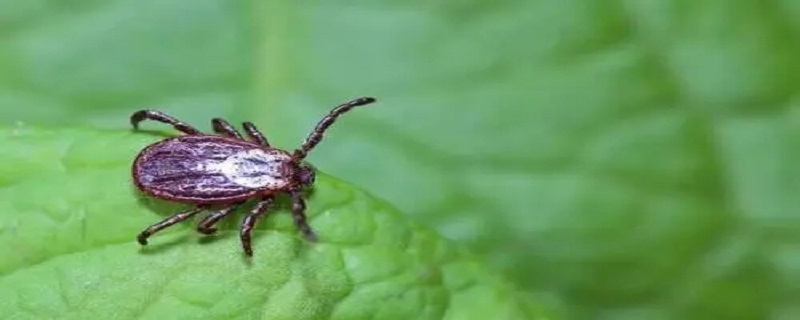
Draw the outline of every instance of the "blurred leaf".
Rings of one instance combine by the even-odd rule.
[[[158,233],[140,253],[133,238],[140,230],[164,217],[149,213],[155,208],[166,216],[178,208],[135,197],[130,178],[130,161],[152,136],[80,130],[43,131],[19,127],[0,131],[1,198],[0,247],[4,253],[0,261],[0,313],[6,319],[368,319],[485,319],[496,316],[502,319],[544,319],[521,294],[431,232],[409,223],[388,205],[323,173],[308,204],[310,222],[322,239],[314,245],[297,236],[288,212],[276,212],[259,225],[254,244],[255,256],[252,261],[244,258],[232,225],[219,236],[190,241],[196,234],[188,222]]]
[[[330,106],[359,95],[379,97],[379,105],[344,116],[310,158],[319,167],[369,189],[450,237],[466,244],[535,293],[562,298],[576,318],[676,319],[800,317],[799,265],[796,243],[800,242],[800,172],[796,170],[800,115],[797,90],[800,79],[800,6],[791,1],[629,1],[595,2],[582,0],[392,2],[356,1],[321,3],[191,1],[120,0],[107,2],[83,1],[73,7],[43,2],[0,2],[1,31],[0,64],[0,122],[77,123],[124,128],[128,113],[143,106],[159,108],[201,127],[214,115],[257,122],[277,146],[294,147]]]

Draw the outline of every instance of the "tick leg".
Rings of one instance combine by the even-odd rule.
[[[177,213],[170,217],[150,226],[139,234],[137,237],[138,242],[142,245],[147,245],[148,242],[147,239],[154,234],[164,229],[189,218],[196,214],[205,209],[206,208],[200,207],[196,207]]]
[[[213,227],[216,223],[233,212],[242,203],[238,203],[233,205],[219,210],[213,213],[205,218],[198,224],[197,229],[198,232],[208,235],[214,234],[218,230]]]
[[[221,134],[228,135],[226,136],[242,139],[241,133],[225,120],[220,118],[213,118],[212,121],[212,125],[215,132]]]
[[[240,232],[240,239],[244,251],[247,256],[251,256],[253,255],[251,243],[251,233],[259,217],[266,213],[268,208],[273,202],[273,196],[269,196],[262,199],[262,201],[258,202],[248,215],[244,218]]]
[[[303,192],[298,191],[294,191],[291,193],[292,203],[292,209],[293,219],[295,224],[303,234],[309,241],[316,241],[317,237],[307,222],[307,217],[305,213],[306,206]]]
[[[300,148],[295,151],[293,156],[297,160],[304,159],[307,155],[322,139],[326,130],[335,122],[338,117],[356,107],[367,105],[376,101],[376,99],[369,97],[362,97],[350,101],[340,105],[331,110],[327,116],[320,120],[311,133],[307,137],[302,144]]]
[[[267,139],[264,135],[253,123],[249,122],[243,122],[243,126],[248,135],[254,140],[258,143],[267,147],[271,147]]]
[[[195,128],[177,119],[162,112],[154,110],[140,110],[131,115],[130,121],[134,129],[138,129],[138,124],[142,121],[148,119],[172,125],[177,130],[190,135],[200,134],[201,132]]]

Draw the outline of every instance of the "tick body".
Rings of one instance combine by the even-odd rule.
[[[259,200],[242,221],[240,232],[241,245],[246,255],[252,256],[251,233],[258,219],[268,212],[276,197],[284,193],[291,198],[294,223],[308,240],[314,241],[317,237],[306,221],[305,210],[305,191],[314,184],[315,169],[303,160],[321,140],[325,131],[339,116],[355,107],[374,103],[374,98],[364,97],[339,105],[320,121],[298,149],[291,153],[271,146],[263,134],[250,122],[243,123],[247,138],[226,121],[219,118],[211,119],[215,134],[205,134],[185,123],[161,112],[152,110],[139,110],[130,117],[133,128],[138,128],[139,122],[148,119],[169,124],[185,135],[168,138],[150,145],[143,149],[133,162],[132,173],[134,184],[146,195],[175,202],[190,204],[189,208],[146,228],[137,237],[139,244],[146,245],[150,236],[163,229],[190,218],[203,211],[211,211],[197,226],[198,233],[213,234],[216,230],[213,226],[246,201],[253,199]]]
[[[258,194],[290,187],[293,168],[291,155],[281,150],[265,147],[252,142],[231,138],[206,135],[187,135],[164,140],[151,145],[144,149],[135,160],[133,168],[133,176],[137,187],[149,195],[178,202],[201,204],[212,204],[246,200]]]

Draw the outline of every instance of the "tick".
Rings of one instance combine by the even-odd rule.
[[[250,122],[242,123],[247,139],[228,122],[220,118],[214,118],[211,122],[215,134],[207,134],[163,112],[152,110],[141,110],[133,113],[130,120],[135,130],[142,120],[151,120],[169,124],[185,135],[168,138],[145,147],[135,159],[132,168],[132,177],[136,187],[149,196],[192,206],[146,228],[136,238],[141,245],[147,245],[149,237],[162,230],[190,218],[203,211],[211,212],[196,227],[197,231],[208,236],[216,232],[215,224],[229,215],[246,201],[252,199],[259,200],[241,222],[240,239],[244,254],[252,256],[251,233],[258,219],[265,215],[273,204],[276,196],[283,194],[290,197],[294,223],[307,240],[315,241],[317,237],[307,222],[305,211],[305,193],[315,182],[315,168],[304,160],[308,154],[322,139],[325,132],[339,116],[356,107],[371,104],[377,100],[370,97],[361,97],[337,106],[317,124],[298,149],[290,152],[272,147],[265,136]]]

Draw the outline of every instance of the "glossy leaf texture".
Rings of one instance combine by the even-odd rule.
[[[0,121],[7,123],[78,124],[126,130],[129,112],[146,106],[161,109],[206,130],[211,116],[256,122],[277,146],[294,147],[332,105],[365,94],[379,98],[378,104],[343,117],[309,159],[318,166],[373,192],[447,237],[465,245],[541,299],[551,299],[576,319],[663,319],[800,318],[799,262],[800,198],[798,89],[800,84],[800,8],[795,1],[584,0],[440,1],[433,2],[371,1],[307,2],[303,1],[130,0],[56,2],[0,0]]]
[[[530,299],[501,278],[493,275],[475,259],[427,229],[414,224],[388,204],[323,173],[308,203],[310,222],[320,236],[320,242],[310,244],[297,233],[285,208],[268,215],[255,232],[255,257],[251,261],[242,254],[235,221],[229,221],[217,236],[200,237],[190,222],[173,227],[150,239],[152,244],[142,248],[133,240],[140,230],[176,211],[180,207],[138,196],[130,181],[130,161],[139,148],[154,140],[154,135],[69,129],[48,131],[22,127],[1,130],[0,167],[2,171],[0,238],[0,311],[5,319],[465,319],[484,319],[496,316],[505,319],[545,319]]]

